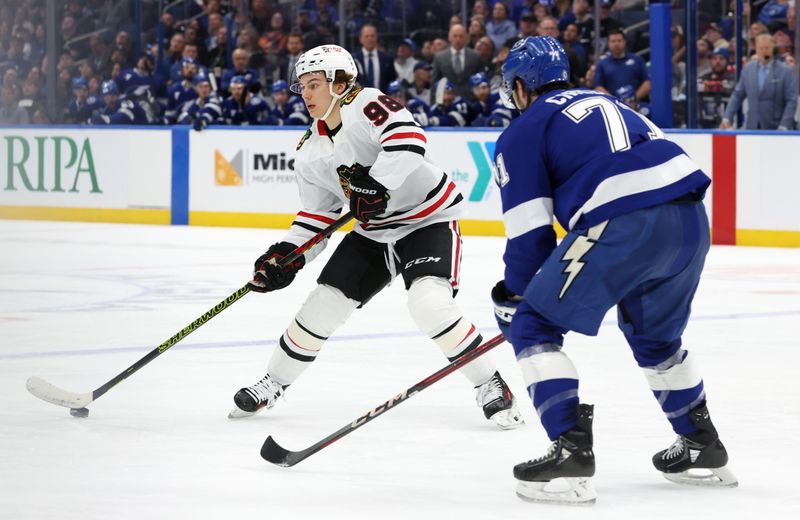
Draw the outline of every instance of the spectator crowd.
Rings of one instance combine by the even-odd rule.
[[[186,124],[200,130],[209,125],[307,125],[311,121],[302,100],[291,92],[293,67],[303,51],[324,43],[338,43],[340,26],[344,27],[348,47],[357,63],[359,85],[379,88],[405,105],[421,126],[506,126],[517,114],[499,101],[502,63],[515,42],[527,36],[548,35],[561,40],[570,60],[573,86],[607,92],[647,117],[649,113],[649,17],[646,0],[468,0],[466,17],[461,15],[461,1],[426,2],[422,0],[188,0],[166,3],[163,13],[155,0],[142,0],[139,27],[133,24],[135,0],[57,0],[57,36],[46,34],[46,0],[5,0],[0,7],[0,125],[45,124]],[[720,0],[698,0],[700,37],[695,43],[697,50],[698,121],[701,127],[785,129],[796,127],[797,97],[793,42],[796,12],[795,0],[745,1],[746,36],[743,73],[736,83],[733,0],[729,11]],[[686,126],[686,44],[681,24],[672,27],[673,68],[672,91],[675,126]],[[55,113],[46,110],[47,44],[49,36],[56,38]],[[674,19],[680,19],[687,0],[673,0]],[[594,1],[599,2],[599,24],[594,23]],[[344,2],[345,18],[339,20],[339,1]]]

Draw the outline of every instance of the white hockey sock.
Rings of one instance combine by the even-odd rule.
[[[408,291],[408,305],[411,316],[419,329],[433,339],[448,359],[453,360],[464,353],[477,347],[482,343],[482,337],[473,324],[465,318],[452,297],[452,290],[447,280],[436,277],[424,277],[414,281]],[[493,361],[487,356],[483,356],[459,369],[476,387],[489,380],[496,371]]]
[[[325,341],[336,329],[346,321],[359,303],[346,297],[341,291],[326,285],[320,285],[312,291],[292,322],[281,337],[268,365],[268,372],[273,379],[284,386],[294,383],[301,374],[315,360]]]

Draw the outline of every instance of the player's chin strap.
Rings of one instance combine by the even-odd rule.
[[[329,106],[324,114],[320,119],[324,121],[328,118],[334,107],[336,103],[350,91],[353,85],[348,85],[348,88],[341,94],[336,94],[333,90],[334,81],[330,81],[328,84],[329,86],[329,92],[333,98]]]

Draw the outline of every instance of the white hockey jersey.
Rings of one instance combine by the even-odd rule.
[[[297,146],[295,168],[302,206],[285,240],[299,246],[337,218],[342,207],[349,208],[349,178],[356,163],[371,168],[369,174],[388,189],[390,197],[386,212],[367,223],[356,223],[355,232],[378,242],[393,243],[415,230],[433,223],[454,220],[460,215],[463,197],[448,174],[426,157],[426,138],[424,130],[416,124],[410,113],[400,104],[377,89],[367,88],[352,91],[340,100],[342,125],[332,133],[323,120],[315,120]],[[321,251],[322,247],[316,247],[305,254],[308,262]]]

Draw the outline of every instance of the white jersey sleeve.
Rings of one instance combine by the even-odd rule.
[[[340,198],[326,186],[320,184],[314,180],[321,177],[330,176],[330,165],[329,154],[319,148],[325,148],[326,143],[319,139],[319,135],[313,130],[311,126],[298,144],[295,162],[295,171],[302,208],[297,214],[288,233],[283,240],[298,246],[302,245],[337,219],[340,215],[343,204]],[[307,251],[304,255],[307,263],[311,261],[323,251],[327,244],[327,238],[324,241]]]

